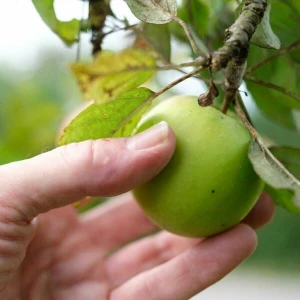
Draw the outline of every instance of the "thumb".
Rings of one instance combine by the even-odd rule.
[[[39,214],[77,201],[86,196],[111,196],[123,193],[132,189],[137,186],[146,182],[159,173],[170,160],[175,147],[175,136],[166,123],[162,122],[135,136],[125,139],[106,139],[70,144],[30,159],[5,165],[0,167],[0,192],[0,222],[3,218],[10,222],[30,221]]]

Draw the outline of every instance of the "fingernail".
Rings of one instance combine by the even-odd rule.
[[[164,121],[161,122],[146,130],[138,134],[127,139],[126,142],[127,148],[130,150],[141,150],[153,147],[161,143],[162,143],[168,138],[169,130],[168,124]]]

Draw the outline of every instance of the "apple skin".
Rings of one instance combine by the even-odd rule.
[[[137,126],[135,133],[140,132],[162,121],[166,121],[175,133],[177,142],[174,154],[168,165],[155,177],[145,184],[137,188],[133,192],[138,203],[149,218],[160,227],[175,234],[190,237],[204,237],[214,235],[232,227],[241,221],[249,212],[255,204],[264,187],[264,182],[256,175],[248,158],[248,150],[251,140],[250,134],[244,125],[238,120],[224,114],[212,107],[200,107],[197,102],[197,98],[193,96],[176,96],[160,103],[150,110],[141,120]]]

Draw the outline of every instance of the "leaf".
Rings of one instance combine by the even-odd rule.
[[[273,31],[271,27],[270,20],[271,4],[271,0],[267,0],[267,7],[263,18],[260,24],[258,25],[256,30],[251,40],[251,43],[262,48],[279,49],[281,44],[280,40],[277,36]],[[237,17],[240,13],[244,5],[246,0],[243,0],[236,10],[236,15]]]
[[[148,69],[155,66],[155,61],[148,53],[138,50],[128,49],[118,54],[110,51],[103,51],[98,54],[93,62],[87,63],[76,63],[71,66],[71,68],[77,79],[86,100],[92,100],[97,103],[105,103],[113,100],[117,97],[141,85],[151,78],[155,71]]]
[[[280,40],[277,36],[273,31],[270,24],[270,18],[271,4],[270,0],[268,2],[268,3],[264,16],[261,23],[260,24],[254,34],[251,40],[251,43],[260,47],[265,48],[276,49],[280,49],[281,44]]]
[[[293,114],[293,110],[300,109],[300,102],[297,100],[287,95],[281,93],[276,90],[250,82],[246,78],[247,86],[252,95],[254,100],[263,113],[272,120],[281,125],[290,129],[297,130],[297,128]],[[300,85],[298,84],[300,71],[300,65],[294,62],[293,58],[290,55],[286,54],[268,62],[252,73],[254,77],[279,86],[297,95],[300,95]],[[265,50],[255,47],[251,47],[251,48],[248,60],[249,68],[252,66],[265,59],[277,52],[265,49]]]
[[[121,137],[129,136],[137,124],[141,116],[149,106],[151,101],[148,100],[155,94],[151,90],[144,88],[138,88],[129,92],[119,96],[115,101],[104,104],[93,104],[79,114],[64,130],[64,132],[59,142],[60,145],[63,145],[75,142],[79,142],[92,139],[92,140],[110,137]]]
[[[161,54],[163,58],[167,60],[168,61],[170,61],[171,57],[171,39],[169,29],[167,25],[160,25],[154,24],[144,23],[143,30],[145,37],[151,44],[157,53]]]
[[[298,180],[300,180],[300,149],[293,148],[289,147],[272,147],[269,149],[272,153]]]
[[[78,41],[78,35],[80,27],[80,22],[76,19],[66,22],[59,21],[56,16],[54,8],[54,0],[32,0],[32,2],[41,17],[51,30],[55,33],[63,40],[66,45],[71,46],[73,43]]]
[[[282,47],[286,47],[294,41],[300,38],[300,32],[299,28],[300,18],[300,9],[299,0],[284,0],[286,1],[278,0],[272,0],[271,20],[271,25],[281,41]]]
[[[176,0],[125,0],[134,15],[140,20],[147,23],[160,24],[164,24],[170,22],[177,13],[177,5]]]
[[[208,4],[206,0],[187,0],[187,8],[189,16],[190,21],[195,31],[198,35],[199,37],[203,37],[206,35],[208,27],[211,10],[211,8],[209,4]]]
[[[300,214],[300,182],[287,170],[284,167],[264,145],[260,138],[255,137],[252,142],[249,149],[249,157],[256,172],[267,184],[267,191],[269,191],[271,195],[276,202],[284,207],[288,210],[295,213]]]

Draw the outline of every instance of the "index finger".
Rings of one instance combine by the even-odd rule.
[[[29,221],[39,214],[46,212],[52,209],[64,206],[79,200],[86,196],[112,196],[126,192],[147,181],[160,172],[170,159],[175,147],[175,136],[166,123],[161,123],[134,137],[127,139],[105,139],[71,144],[54,150],[31,159],[6,165],[0,167],[0,218],[8,218],[8,221]]]

